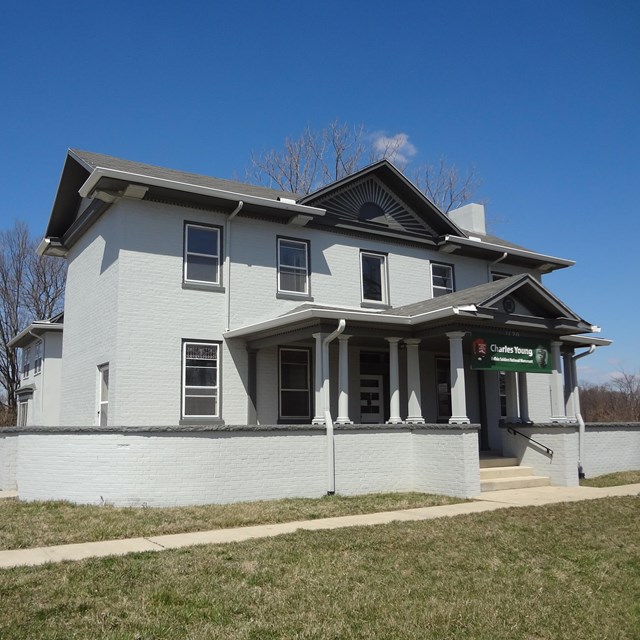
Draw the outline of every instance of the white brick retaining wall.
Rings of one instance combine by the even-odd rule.
[[[603,424],[593,423],[586,425],[586,435],[583,466],[586,477],[592,477],[617,471],[640,470],[640,424],[636,423],[620,424]]]
[[[0,490],[16,490],[16,471],[18,438],[15,429],[3,429],[0,433]]]
[[[229,426],[137,429],[133,428],[31,428],[20,432],[17,460],[17,485],[20,500],[66,499],[76,503],[164,506],[230,502],[291,497],[319,497],[327,493],[327,441],[323,427],[304,425],[279,426]],[[414,429],[405,425],[351,425],[335,427],[336,492],[344,495],[417,490],[469,496],[479,493],[478,469],[477,425],[466,426],[430,425]]]

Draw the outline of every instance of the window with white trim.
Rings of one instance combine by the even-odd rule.
[[[448,294],[454,292],[454,271],[452,265],[436,263],[431,263],[432,292],[433,297],[436,297]]]
[[[377,302],[386,304],[388,299],[388,295],[386,255],[361,251],[360,255],[361,269],[361,286],[362,300],[365,302]]]
[[[22,427],[27,426],[28,414],[28,399],[18,401],[17,416],[17,426]]]
[[[107,426],[108,422],[109,394],[109,363],[98,366],[98,426]]]
[[[279,348],[279,414],[281,419],[288,420],[309,420],[311,416],[310,350],[305,348]]]
[[[36,341],[35,348],[34,371],[34,376],[40,373],[42,369],[43,345],[43,340]]]
[[[443,358],[436,358],[436,386],[437,408],[437,418],[439,422],[446,421],[452,416],[451,387],[451,379],[450,360]]]
[[[217,285],[221,284],[220,273],[221,252],[220,247],[220,228],[216,227],[186,223],[184,234],[184,270],[183,275],[185,282],[203,283]]]
[[[309,294],[309,243],[305,241],[294,240],[286,238],[277,238],[278,250],[278,291],[281,292],[297,294]]]
[[[22,378],[29,378],[30,369],[31,349],[30,347],[26,347],[22,349]]]
[[[184,341],[183,346],[183,377],[182,418],[219,418],[219,343],[198,342]]]

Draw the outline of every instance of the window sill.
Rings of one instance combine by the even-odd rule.
[[[202,282],[198,282],[182,281],[182,289],[200,290],[207,291],[221,292],[224,293],[225,289],[223,285],[217,284],[211,284]]]
[[[302,301],[312,301],[315,299],[309,294],[300,294],[292,292],[282,292],[278,291],[276,294],[277,299],[295,300]]]
[[[367,301],[362,301],[360,306],[363,308],[378,309],[383,310],[387,310],[393,308],[388,304],[383,302]]]
[[[223,419],[214,417],[209,418],[183,418],[179,420],[179,425],[224,425],[225,423]]]

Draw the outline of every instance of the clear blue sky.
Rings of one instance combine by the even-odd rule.
[[[35,233],[43,234],[67,147],[74,147],[218,177],[242,177],[250,152],[280,146],[286,135],[296,135],[308,124],[319,129],[335,118],[365,127],[368,132],[405,133],[416,149],[413,165],[446,157],[462,168],[475,165],[484,182],[476,198],[485,201],[489,218],[503,220],[492,229],[497,234],[538,251],[576,260],[577,266],[545,277],[545,284],[587,321],[600,325],[615,344],[581,361],[583,380],[601,381],[621,367],[633,372],[640,368],[638,284],[640,104],[640,3],[635,0],[488,1],[342,2],[134,2],[83,3],[63,1],[6,3],[0,21],[0,163],[0,228],[10,227],[16,219],[27,220]]]

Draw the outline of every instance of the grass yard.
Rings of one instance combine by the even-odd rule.
[[[157,535],[272,523],[379,512],[456,503],[465,500],[420,493],[390,493],[348,497],[336,496],[313,499],[291,499],[189,507],[163,508],[118,508],[107,506],[80,506],[65,502],[20,502],[13,500],[0,500],[0,549],[13,549],[71,543]]]
[[[66,638],[138,639],[200,639],[350,638],[420,640],[427,638],[598,640],[627,640],[640,636],[640,538],[638,525],[639,497],[624,497],[501,511],[428,521],[318,532],[306,531],[280,537],[234,544],[0,571],[0,637],[14,640]]]
[[[640,483],[640,470],[635,471],[617,472],[591,478],[587,478],[580,481],[581,486],[602,487],[606,487]]]

